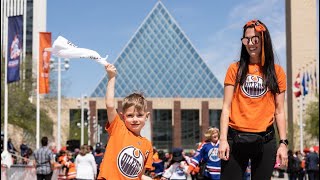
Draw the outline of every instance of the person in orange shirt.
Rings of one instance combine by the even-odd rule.
[[[108,122],[106,124],[105,128],[108,132],[110,137],[100,168],[98,179],[115,180],[124,180],[128,179],[132,180],[151,179],[150,177],[144,175],[146,169],[152,169],[152,165],[153,147],[150,141],[143,137],[142,137],[140,133],[146,122],[150,114],[147,110],[147,101],[141,93],[133,93],[124,98],[122,105],[123,112],[118,114],[115,107],[115,102],[114,93],[115,95],[116,67],[112,64],[108,64],[105,66],[108,76],[108,81],[105,101],[106,103]]]
[[[221,180],[228,179],[242,179],[248,164],[249,158],[251,163],[251,176],[252,180],[270,179],[276,159],[278,159],[282,166],[286,166],[288,159],[287,150],[288,141],[286,137],[286,122],[284,108],[284,103],[286,87],[286,76],[283,68],[279,65],[275,64],[274,56],[270,34],[265,24],[258,20],[251,20],[246,23],[243,28],[243,34],[241,39],[242,45],[241,49],[240,60],[230,65],[227,71],[224,83],[224,95],[222,111],[220,122],[220,137],[219,156],[221,159]],[[275,131],[273,126],[274,120],[276,123],[280,140],[278,150],[275,135]]]

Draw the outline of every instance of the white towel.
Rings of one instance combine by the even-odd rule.
[[[54,42],[52,46],[52,53],[56,56],[62,58],[66,58],[70,59],[75,58],[86,58],[94,60],[98,62],[103,65],[107,65],[108,64],[107,60],[108,56],[107,54],[105,58],[103,58],[95,51],[89,49],[83,48],[79,48],[71,42],[65,38],[61,36],[58,36],[58,37]]]

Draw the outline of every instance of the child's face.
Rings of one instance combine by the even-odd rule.
[[[72,159],[73,157],[73,155],[72,154],[68,154],[68,159]]]
[[[141,130],[144,126],[147,118],[148,118],[149,114],[149,112],[141,111],[137,111],[134,106],[131,106],[124,112],[123,116],[126,127],[132,132],[137,135],[140,135]]]
[[[213,133],[211,137],[211,141],[215,143],[217,142],[219,138],[219,134],[217,133]]]

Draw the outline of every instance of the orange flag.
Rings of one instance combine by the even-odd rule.
[[[39,47],[39,94],[45,94],[49,93],[49,82],[50,64],[50,57],[51,53],[46,51],[45,52],[45,48],[50,48],[51,46],[51,32],[40,32],[39,35],[40,42]]]

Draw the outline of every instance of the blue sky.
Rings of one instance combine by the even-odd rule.
[[[217,78],[222,83],[229,64],[236,60],[239,56],[241,44],[242,27],[248,20],[255,19],[259,19],[266,24],[271,34],[275,52],[277,59],[276,61],[286,69],[286,61],[285,4],[284,0],[203,0],[162,0],[163,3],[173,17]],[[52,39],[54,40],[60,35],[68,39],[79,47],[91,49],[96,51],[102,56],[109,55],[108,61],[113,63],[124,47],[136,31],[158,0],[97,0],[93,1],[79,0],[47,0],[47,31],[52,33]],[[93,61],[85,59],[72,59],[70,62],[70,69],[62,73],[62,95],[69,97],[78,97],[82,94],[90,95],[99,82],[106,73],[103,66]],[[57,72],[53,72],[53,77]]]

